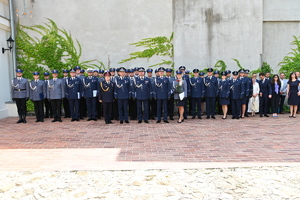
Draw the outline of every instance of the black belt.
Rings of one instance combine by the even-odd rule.
[[[27,89],[25,89],[14,89],[17,91],[23,91]]]

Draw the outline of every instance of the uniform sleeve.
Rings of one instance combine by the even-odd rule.
[[[167,87],[168,94],[168,98],[172,97],[171,96],[171,90],[169,78],[168,80],[167,78],[168,82],[167,86],[168,88]]]
[[[184,90],[184,97],[187,97],[188,93],[188,85],[187,81],[185,81],[183,82]]]
[[[114,91],[114,98],[117,99],[117,88],[115,83],[113,83]]]
[[[270,82],[268,82],[268,87],[269,95],[272,95],[272,90]]]
[[[241,90],[240,99],[242,99],[245,94],[245,84],[241,83]]]
[[[205,96],[205,90],[204,79],[202,80],[201,78],[200,85],[201,87],[200,88],[202,92],[201,98],[204,98]]]
[[[61,99],[62,97],[62,99],[65,98],[65,88],[63,82],[63,80],[61,85],[62,95]]]
[[[32,100],[33,98],[33,92],[30,88],[29,93],[29,99]],[[29,84],[29,83],[28,82],[28,84]]]
[[[100,84],[102,84],[102,83],[101,81],[98,85],[98,100],[102,100],[102,90]]]

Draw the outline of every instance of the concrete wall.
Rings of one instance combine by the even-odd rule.
[[[70,1],[64,0],[26,0],[26,7],[27,11],[32,11],[32,19],[28,16],[19,18],[21,24],[26,25],[31,25],[42,24],[47,21],[46,18],[54,20],[60,28],[63,28],[71,32],[74,37],[79,40],[82,45],[83,51],[82,60],[98,59],[107,65],[109,54],[111,62],[111,67],[123,66],[127,67],[144,66],[154,64],[160,62],[160,58],[152,59],[148,62],[144,59],[121,64],[117,63],[123,59],[128,58],[129,54],[140,49],[130,46],[129,44],[148,37],[165,36],[170,36],[173,30],[172,23],[172,0],[109,0],[91,0],[87,1],[79,0],[74,0]],[[14,1],[16,9],[23,10],[23,1]]]
[[[10,83],[10,79],[12,76],[11,70],[12,66],[11,59],[11,53],[7,50],[3,55],[2,52],[2,47],[7,48],[7,44],[6,40],[10,37],[10,27],[9,22],[10,21],[5,18],[9,18],[9,13],[8,2],[3,0],[1,0],[0,3],[0,15],[4,17],[0,17],[0,47],[1,51],[0,56],[0,88],[0,118],[3,118],[8,116],[8,110],[5,104],[5,102],[9,101],[11,100],[10,89],[11,84]]]
[[[175,66],[184,65],[190,69],[197,68],[202,69],[208,67],[213,67],[217,60],[224,60],[230,70],[234,70],[238,68],[235,62],[232,58],[238,59],[245,68],[255,69],[261,64],[262,44],[262,30],[263,4],[262,0],[243,1],[223,0],[174,0],[174,26],[175,38],[174,42],[175,48]]]
[[[275,73],[279,70],[281,66],[279,64],[282,60],[291,50],[291,48],[296,48],[290,44],[294,40],[293,35],[300,36],[300,1],[290,0],[280,1],[282,0],[264,0],[264,14],[263,43],[263,59],[271,65]]]

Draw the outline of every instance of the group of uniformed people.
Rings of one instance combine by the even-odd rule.
[[[247,106],[252,93],[252,80],[248,76],[249,70],[234,71],[231,76],[230,70],[221,73],[210,68],[207,69],[206,75],[197,69],[193,69],[193,76],[190,77],[190,73],[184,66],[180,66],[176,73],[176,77],[172,76],[173,70],[170,68],[165,69],[161,67],[155,70],[155,76],[152,76],[153,69],[146,70],[142,67],[133,69],[125,69],[123,66],[117,69],[111,68],[107,71],[92,69],[87,69],[87,76],[85,76],[79,65],[70,70],[63,70],[64,78],[58,78],[59,72],[56,70],[52,70],[52,79],[49,79],[49,72],[44,73],[45,80],[39,80],[40,72],[33,72],[33,80],[29,81],[22,77],[23,72],[20,68],[16,70],[17,77],[12,80],[12,97],[17,105],[19,117],[18,123],[26,123],[26,101],[29,99],[33,101],[36,115],[36,122],[43,122],[45,117],[53,117],[52,122],[62,122],[62,118],[61,107],[64,106],[65,118],[70,117],[72,121],[78,121],[84,117],[87,110],[88,121],[92,120],[97,121],[103,114],[106,124],[111,124],[113,119],[119,120],[121,124],[125,123],[129,123],[129,115],[131,120],[137,119],[139,123],[149,123],[149,119],[157,119],[156,123],[164,122],[169,123],[168,118],[174,121],[174,95],[179,111],[183,113],[182,119],[178,120],[178,124],[182,122],[186,119],[188,114],[192,115],[193,120],[196,116],[200,119],[202,114],[203,102],[206,102],[206,119],[212,118],[215,119],[216,111],[216,102],[223,111],[223,119],[227,118],[228,108],[231,113],[233,119],[238,119],[247,116]],[[46,113],[44,115],[44,105],[46,109]]]

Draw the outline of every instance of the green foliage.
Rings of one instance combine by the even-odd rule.
[[[27,111],[34,111],[34,105],[32,101],[30,100],[29,99],[26,103],[27,109]]]
[[[300,71],[300,35],[299,37],[293,36],[294,37],[294,41],[291,44],[296,46],[296,48],[292,48],[292,51],[287,54],[280,63],[281,67],[282,66],[279,71],[279,72],[287,74],[289,74],[292,72]]]
[[[246,69],[241,66],[243,65],[241,65],[239,60],[237,59],[231,58],[235,61],[236,61],[237,64],[240,69]]]
[[[62,72],[62,69],[69,69],[77,65],[78,65],[85,69],[89,67],[98,67],[104,68],[104,64],[96,60],[91,60],[80,62],[80,58],[82,53],[82,48],[78,40],[74,41],[71,34],[65,30],[58,28],[55,22],[48,18],[48,23],[45,23],[45,25],[25,26],[18,24],[16,28],[17,30],[16,40],[17,52],[17,59],[18,67],[24,69],[24,77],[31,79],[33,71],[37,71],[42,72],[51,70],[56,69]],[[96,62],[96,64],[91,62]]]
[[[262,73],[267,73],[268,72],[272,73],[273,70],[271,69],[270,65],[265,62],[264,61],[261,67],[260,67],[256,70],[251,71],[251,74],[258,74],[264,72]]]
[[[147,67],[152,67],[160,65],[168,65],[174,68],[174,64],[173,60],[174,54],[174,49],[173,44],[172,42],[174,33],[172,33],[172,34],[169,38],[164,36],[162,36],[151,38],[147,38],[143,39],[140,41],[135,43],[131,43],[130,45],[134,45],[136,47],[142,47],[147,48],[143,50],[131,53],[129,58],[123,60],[118,63],[123,63],[140,58],[146,58],[148,62],[150,58],[154,56],[166,56],[170,58],[170,60],[166,60],[162,59],[162,62],[158,63],[149,66]]]
[[[227,66],[225,62],[222,60],[218,60],[215,65],[214,67],[215,71],[216,69],[222,72],[226,71]]]

